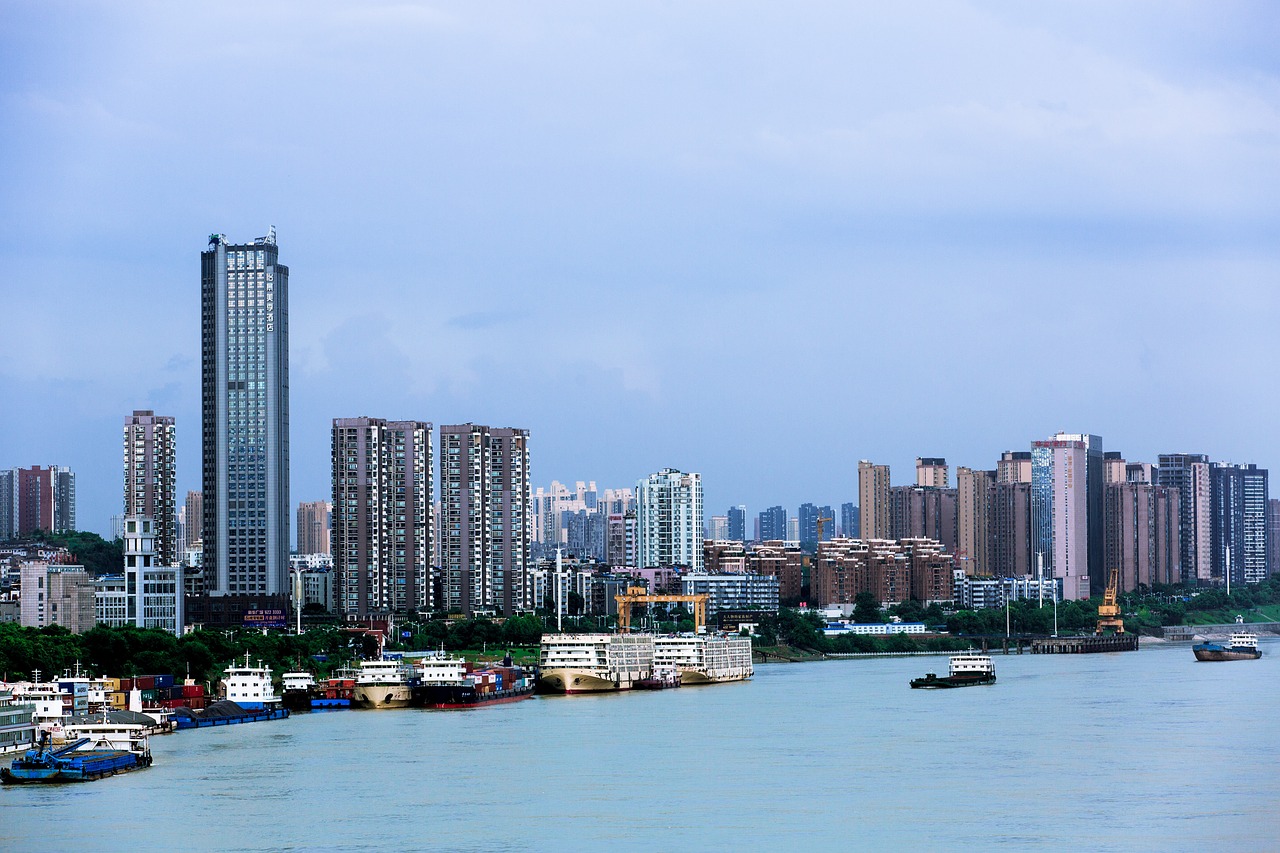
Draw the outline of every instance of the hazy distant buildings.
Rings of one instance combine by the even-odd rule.
[[[661,568],[684,565],[696,574],[702,571],[703,498],[700,473],[685,473],[668,468],[637,482],[636,489],[640,568]]]
[[[357,617],[429,609],[435,605],[430,561],[433,553],[432,424],[419,421],[391,421],[375,418],[334,418],[332,425],[333,552],[335,606],[342,615]],[[324,501],[310,505],[317,524],[323,521],[329,509]]]
[[[1180,535],[1180,564],[1183,583],[1211,583],[1213,576],[1210,467],[1208,457],[1202,454],[1159,454],[1156,480],[1159,485],[1176,489],[1179,493]]]
[[[625,512],[611,513],[606,518],[606,545],[605,562],[613,568],[630,567],[637,568],[637,517],[634,508]]]
[[[773,506],[758,514],[755,541],[781,541],[787,539],[787,512],[782,506]]]
[[[297,554],[331,554],[331,544],[332,504],[327,501],[299,502],[297,513]],[[426,438],[430,445],[430,432]]]
[[[727,515],[722,516],[711,516],[707,525],[707,538],[719,541],[726,541],[730,539],[729,532],[729,519]]]
[[[860,530],[859,509],[854,503],[850,502],[841,503],[838,537],[849,538],[859,538]]]
[[[860,460],[858,468],[860,528],[861,539],[888,539],[891,535],[890,474],[889,465],[876,465],[866,460]]]
[[[203,492],[196,490],[189,490],[182,510],[184,522],[183,528],[184,536],[182,544],[182,555],[193,549],[197,543],[201,543],[203,518]]]
[[[1267,506],[1267,529],[1268,555],[1268,565],[1271,572],[1280,571],[1280,499],[1268,499]]]
[[[151,410],[135,410],[124,422],[123,460],[124,464],[123,516],[146,516],[154,526],[154,545],[161,565],[172,566],[179,562],[180,555],[176,521],[176,430],[174,417],[157,415]]]
[[[1092,435],[1059,433],[1049,440],[1034,442],[1032,452],[1032,509],[1034,550],[1044,555],[1045,572],[1063,580],[1063,595],[1069,601],[1089,598],[1091,585],[1100,588],[1106,584],[1104,554],[1103,453],[1101,438]]]
[[[728,539],[741,542],[747,541],[746,517],[746,508],[743,504],[728,509]]]
[[[34,466],[30,468],[16,468],[0,471],[0,542],[29,536],[37,530],[48,532],[59,532],[76,529],[76,503],[75,476],[70,468],[57,466],[42,467]]]
[[[522,429],[466,424],[440,427],[441,552],[445,608],[468,615],[483,611],[512,615],[532,607],[526,580],[531,567],[532,499],[529,475],[529,431]]]
[[[955,553],[958,538],[957,495],[955,490],[943,488],[915,486],[890,487],[890,529],[889,538],[895,540],[928,538],[941,542],[948,553]]]
[[[1105,484],[1105,563],[1108,569],[1118,569],[1120,588],[1125,591],[1155,584],[1172,584],[1181,582],[1179,518],[1179,492],[1172,488],[1121,479]],[[1123,459],[1118,467],[1113,460],[1108,460],[1114,472],[1124,472]]]
[[[222,234],[213,234],[201,258],[202,398],[203,562],[206,591],[214,595],[285,595],[290,589],[287,578],[290,537],[289,449],[288,268],[279,264],[274,228],[268,235],[245,244],[230,244]]]

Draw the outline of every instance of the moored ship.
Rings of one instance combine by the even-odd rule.
[[[719,634],[697,636],[689,635],[658,637],[654,639],[654,665],[671,665],[677,667],[681,675],[681,685],[694,685],[746,680],[752,677],[753,669],[751,640],[747,637]]]
[[[409,706],[414,678],[414,669],[400,660],[371,660],[361,662],[352,693],[352,704],[360,708],[381,709],[405,708]]]
[[[940,689],[992,684],[996,681],[993,659],[989,656],[985,655],[966,654],[951,656],[950,661],[949,676],[939,677],[932,672],[923,677],[910,680],[910,688],[933,689]]]
[[[232,702],[246,710],[252,711],[271,710],[279,707],[282,699],[274,693],[270,667],[262,665],[260,661],[257,667],[249,665],[249,653],[246,652],[244,665],[231,664],[224,673],[225,700]]]
[[[108,736],[81,738],[63,747],[53,748],[50,735],[46,732],[41,735],[40,745],[13,760],[9,767],[0,768],[0,781],[6,784],[55,783],[91,781],[124,772],[151,766],[152,759],[146,735],[127,737],[123,744]]]
[[[654,639],[649,635],[611,634],[545,634],[541,640],[539,689],[545,692],[569,694],[629,690],[638,680],[651,676],[654,657]]]
[[[421,682],[412,689],[413,704],[432,709],[468,709],[513,702],[529,698],[534,691],[534,680],[524,668],[512,665],[509,657],[503,661],[503,665],[474,670],[462,659],[439,657],[421,659],[416,668]]]
[[[1193,646],[1192,650],[1197,661],[1215,662],[1222,661],[1255,660],[1261,657],[1262,653],[1258,648],[1258,638],[1256,634],[1244,631],[1231,633],[1229,643],[1225,645],[1219,642],[1207,641]]]
[[[316,685],[313,675],[309,672],[303,671],[285,672],[282,676],[282,700],[285,707],[292,711],[305,711],[310,710],[312,693]]]
[[[648,677],[635,682],[634,689],[641,690],[657,690],[679,688],[682,682],[682,673],[677,666],[670,664],[661,664],[655,663],[652,674]]]

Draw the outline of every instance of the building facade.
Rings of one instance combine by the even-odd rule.
[[[30,468],[16,468],[0,471],[0,542],[31,536],[35,531],[60,532],[76,529],[76,503],[75,476],[70,468],[59,466],[34,466]]]
[[[1188,584],[1211,583],[1213,579],[1211,489],[1210,466],[1208,456],[1201,454],[1173,453],[1159,455],[1156,471],[1156,481],[1159,485],[1175,489],[1179,492],[1180,536],[1182,581]]]
[[[708,595],[706,614],[709,618],[720,611],[737,610],[748,610],[777,613],[779,604],[779,581],[777,577],[747,573],[739,574],[714,575],[694,572],[681,576],[682,595]]]
[[[787,515],[785,509],[780,506],[773,506],[758,514],[755,539],[760,541],[787,540]]]
[[[891,535],[890,474],[889,465],[878,465],[866,460],[860,460],[858,469],[860,529],[861,539],[888,539]]]
[[[188,490],[183,508],[184,524],[184,539],[182,549],[183,554],[195,548],[202,538],[203,510],[203,493],[197,490]]]
[[[1214,463],[1210,466],[1211,538],[1212,550],[1211,583],[1224,584],[1229,571],[1231,584],[1255,584],[1266,580],[1270,573],[1267,521],[1268,491],[1268,471],[1251,464]]]
[[[682,566],[695,573],[702,572],[703,510],[702,482],[700,474],[682,472],[668,467],[636,483],[639,542],[639,568]]]
[[[289,474],[290,449],[289,406],[288,267],[279,264],[274,227],[267,236],[245,244],[231,244],[220,234],[212,235],[201,257],[202,387],[202,549],[206,593],[214,595],[287,595],[290,515]]]
[[[334,418],[332,425],[332,502],[334,513],[331,539],[335,578],[335,603],[339,613],[349,618],[432,609],[434,602],[431,563],[433,544],[432,424],[419,421],[392,421],[376,418]],[[316,514],[325,509],[324,501],[319,503]]]
[[[160,565],[171,566],[179,562],[181,544],[177,536],[176,473],[176,428],[174,417],[157,415],[151,410],[136,410],[125,419],[123,452],[124,466],[124,517],[144,516],[152,520],[155,530],[155,545]]]
[[[297,554],[331,554],[332,505],[329,501],[299,502],[297,513]],[[428,432],[428,445],[430,445],[430,433]]]
[[[526,581],[531,566],[532,498],[529,476],[529,435],[528,430],[467,424],[440,427],[441,548],[443,608],[469,615],[484,611],[511,615],[532,608]]]
[[[987,575],[993,570],[994,528],[994,509],[997,472],[993,470],[976,470],[961,466],[957,471],[957,542],[955,554],[958,562],[968,575]]]
[[[1176,489],[1143,483],[1132,483],[1121,480],[1107,483],[1105,489],[1105,557],[1108,568],[1118,570],[1120,587],[1124,591],[1131,591],[1141,586],[1149,588],[1154,584],[1167,584],[1181,583],[1179,519],[1179,494]]]
[[[730,507],[728,511],[728,538],[735,541],[743,542],[747,542],[746,515],[746,508],[743,504],[738,506]]]
[[[1033,545],[1036,552],[1042,554],[1046,572],[1063,579],[1064,596],[1069,600],[1088,599],[1091,588],[1102,589],[1106,584],[1104,533],[1103,458],[1102,440],[1095,435],[1059,433],[1049,440],[1033,442],[1032,452],[1032,499]]]
[[[916,485],[924,487],[944,489],[949,486],[949,467],[945,458],[935,457],[930,458],[922,457],[916,459],[916,471],[917,481]]]
[[[41,628],[57,624],[78,635],[94,627],[96,616],[92,579],[83,566],[35,561],[22,563],[21,570],[20,624],[24,627]]]
[[[93,580],[96,622],[116,627],[130,625],[142,628],[156,628],[180,637],[184,630],[184,597],[182,567],[178,565],[165,563],[158,550],[160,525],[147,516],[129,515],[124,520],[124,574],[100,576]]]

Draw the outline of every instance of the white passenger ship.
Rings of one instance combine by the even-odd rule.
[[[361,662],[355,682],[352,698],[353,703],[360,707],[378,709],[404,708],[409,705],[411,697],[411,684],[414,674],[413,668],[399,660],[372,660]]]
[[[270,667],[262,665],[261,660],[257,667],[249,665],[249,654],[246,652],[244,665],[231,664],[227,669],[224,676],[225,698],[248,710],[260,710],[279,706],[282,698],[274,693]]]
[[[608,634],[545,634],[541,640],[539,689],[545,692],[570,694],[630,690],[635,682],[651,676],[654,660],[654,638],[650,635]]]
[[[746,680],[753,676],[752,647],[750,638],[728,635],[679,635],[655,637],[654,665],[674,665],[681,671],[681,685],[694,685]]]

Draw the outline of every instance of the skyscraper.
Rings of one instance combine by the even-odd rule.
[[[299,502],[297,514],[297,553],[302,554],[331,554],[332,504],[327,501]],[[429,457],[431,438],[429,424],[426,439]],[[426,480],[432,481],[432,474],[429,466]]]
[[[859,509],[854,503],[850,502],[841,503],[839,532],[841,537],[848,538],[860,538],[860,530]]]
[[[957,558],[958,564],[969,575],[985,576],[990,574],[994,566],[992,550],[994,546],[994,506],[997,471],[992,470],[976,470],[961,466],[957,471],[957,521],[958,533]]]
[[[1049,440],[1033,442],[1032,452],[1032,512],[1034,549],[1043,555],[1046,577],[1063,578],[1063,597],[1067,600],[1087,599],[1092,587],[1101,589],[1106,583],[1104,532],[1103,468],[1102,439],[1095,435],[1059,433]]]
[[[440,427],[441,554],[444,607],[468,615],[481,610],[511,615],[531,607],[526,579],[530,566],[532,498],[529,476],[529,434],[527,430],[466,424]]]
[[[997,464],[997,484],[1032,483],[1032,468],[1031,453],[1027,451],[1005,451]]]
[[[773,506],[758,514],[757,523],[757,541],[780,541],[787,539],[787,515],[785,509],[780,506]]]
[[[274,227],[266,236],[245,244],[230,244],[222,234],[211,235],[208,249],[202,253],[202,349],[203,561],[206,591],[214,595],[252,594],[283,595],[290,591],[287,578],[290,537],[289,456],[288,267],[279,264]]]
[[[124,422],[124,516],[144,516],[150,519],[155,551],[160,566],[172,566],[179,562],[179,545],[176,528],[176,431],[174,417],[156,416],[152,410],[135,410]]]
[[[732,541],[746,542],[746,508],[743,504],[738,506],[730,507],[728,511],[728,539]]]
[[[1212,579],[1214,583],[1225,583],[1229,562],[1231,583],[1260,583],[1269,576],[1267,529],[1268,471],[1251,464],[1212,463],[1211,468],[1211,503]]]
[[[431,568],[433,550],[432,475],[432,424],[418,421],[392,421],[363,417],[334,419],[332,427],[332,474],[334,515],[332,537],[336,586],[334,603],[341,614],[360,617],[432,608],[434,602]],[[325,502],[312,503],[314,524],[320,526],[328,508]]]
[[[818,526],[817,522],[820,515],[818,507],[814,503],[806,502],[799,506],[797,515],[798,523],[798,540],[803,548],[815,548],[818,541]],[[824,533],[830,529],[826,528]]]
[[[183,509],[184,515],[184,532],[185,536],[182,546],[183,553],[201,540],[203,519],[203,492],[196,490],[188,490]]]
[[[639,544],[639,568],[667,568],[675,566],[685,566],[695,573],[701,572],[703,567],[702,531],[704,525],[701,474],[685,473],[668,467],[636,483]]]
[[[891,530],[890,482],[889,465],[876,465],[866,460],[860,460],[858,468],[860,531],[863,540],[889,538]]]
[[[917,486],[940,488],[944,489],[948,487],[949,479],[949,469],[945,458],[916,458]]]
[[[1209,583],[1212,579],[1211,487],[1208,456],[1201,454],[1174,453],[1159,455],[1155,481],[1160,485],[1176,489],[1179,493],[1180,535],[1180,567],[1184,584]]]

